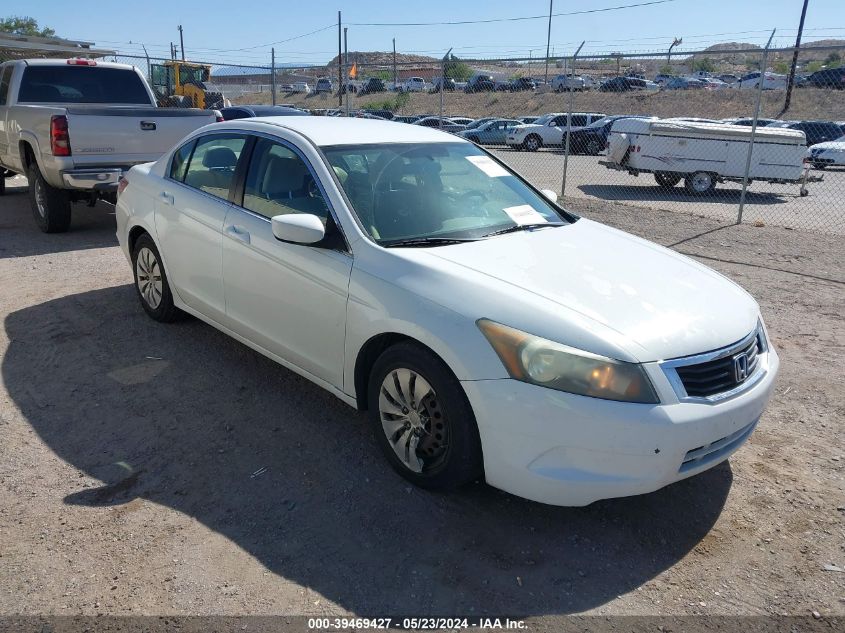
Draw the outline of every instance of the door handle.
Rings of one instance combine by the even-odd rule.
[[[157,127],[156,122],[152,121],[140,121],[140,129],[143,131],[155,131]]]
[[[227,236],[242,242],[246,244],[250,244],[250,235],[248,231],[244,228],[240,226],[236,225],[229,225],[225,227],[224,232]]]
[[[161,192],[159,196],[162,201],[163,202],[172,206],[175,203],[173,195],[167,192]]]

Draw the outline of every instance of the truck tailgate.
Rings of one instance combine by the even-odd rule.
[[[173,147],[179,140],[203,125],[215,122],[215,112],[190,109],[143,107],[80,107],[67,108],[68,124],[72,155],[75,166],[80,167],[103,165],[129,165],[157,160],[164,153]]]

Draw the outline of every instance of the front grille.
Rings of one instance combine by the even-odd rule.
[[[757,420],[733,433],[703,446],[698,447],[687,452],[679,469],[681,473],[712,463],[726,456],[740,446],[750,435],[756,426]]]
[[[757,368],[759,358],[760,344],[758,335],[745,347],[720,358],[697,364],[678,366],[676,370],[688,396],[697,397],[706,397],[732,390],[750,378]],[[744,354],[748,358],[744,376],[737,377],[736,366],[736,358]]]

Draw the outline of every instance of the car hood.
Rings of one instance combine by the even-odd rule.
[[[514,133],[524,133],[533,130],[541,129],[548,126],[539,125],[535,124],[524,124],[515,126],[509,130],[509,134]]]
[[[582,218],[572,225],[504,235],[466,244],[414,251],[415,256],[449,262],[452,275],[473,286],[455,300],[482,313],[472,315],[476,318],[485,317],[560,342],[624,360],[653,361],[696,354],[729,345],[756,329],[760,308],[747,292],[720,274],[684,256],[631,235]]]
[[[845,141],[827,141],[812,145],[809,149],[812,150],[836,150],[845,151]]]

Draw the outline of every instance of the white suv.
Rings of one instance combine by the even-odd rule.
[[[551,83],[552,88],[555,92],[574,91],[583,91],[587,89],[587,83],[583,77],[571,73],[569,74],[560,74],[553,79]]]
[[[411,77],[403,83],[401,87],[401,91],[408,92],[424,92],[427,86],[425,80],[420,77]]]
[[[517,126],[508,132],[506,142],[509,146],[530,151],[536,151],[545,146],[562,146],[565,140],[564,132],[567,127],[567,113],[551,113],[538,118],[534,123]],[[576,130],[580,129],[607,116],[600,113],[574,113],[571,115],[570,130]]]

